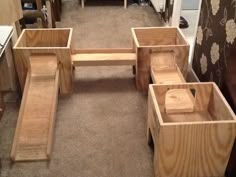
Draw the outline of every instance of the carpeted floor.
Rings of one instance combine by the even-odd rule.
[[[85,5],[84,9],[80,8],[77,0],[67,0],[64,4],[63,8],[62,19],[60,23],[57,23],[57,27],[73,27],[73,41],[74,47],[89,48],[93,48],[100,47],[104,48],[115,47],[131,47],[131,27],[156,26],[161,26],[161,24],[158,16],[154,9],[150,7],[142,7],[135,5],[131,5],[125,10],[122,5],[120,6],[95,6]],[[86,2],[88,3],[97,0],[87,0]]]
[[[131,67],[84,67],[75,69],[74,93],[71,97],[59,97],[58,108],[55,129],[55,134],[52,158],[50,162],[45,162],[11,163],[9,157],[19,108],[19,104],[13,103],[6,104],[6,110],[0,124],[0,177],[153,177],[152,150],[147,146],[146,137],[147,97],[136,91]],[[156,26],[160,25],[159,19],[154,11],[151,7],[144,7],[130,6],[126,11],[120,6],[108,6],[104,7],[86,6],[84,10],[80,8],[76,1],[63,1],[63,7],[62,22],[56,24],[60,27],[74,27],[74,46],[79,47],[129,47],[131,38],[130,31],[130,27],[135,26]]]

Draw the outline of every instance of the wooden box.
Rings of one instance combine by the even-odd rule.
[[[33,54],[54,54],[57,56],[59,68],[60,78],[60,93],[64,94],[68,94],[72,92],[72,76],[71,53],[71,46],[72,28],[54,28],[52,29],[25,29],[21,34],[14,47],[14,51],[16,68],[20,83],[21,88],[23,92],[23,90],[27,73],[29,66],[29,56]]]
[[[172,27],[149,27],[145,28],[132,28],[133,41],[134,47],[136,50],[137,55],[136,72],[136,85],[138,90],[143,91],[148,91],[148,86],[150,82],[150,71],[153,66],[157,66],[162,69],[171,69],[177,65],[184,77],[186,77],[188,70],[189,45],[181,32],[178,28]]]
[[[182,84],[162,85],[150,85],[149,89],[148,104],[148,116],[147,133],[149,143],[152,139],[154,146],[154,168],[156,177],[223,177],[225,172],[230,155],[236,136],[236,120],[235,115],[218,88],[214,83],[186,83]],[[192,111],[185,110],[183,105],[181,106],[183,97],[181,96],[172,97],[172,93],[184,89],[192,93],[193,107]],[[169,106],[175,104],[175,110],[170,111],[167,110]]]

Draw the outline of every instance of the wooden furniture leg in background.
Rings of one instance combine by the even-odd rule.
[[[81,3],[81,7],[84,8],[84,0],[79,0],[79,3]]]
[[[0,92],[0,120],[1,120],[5,106],[3,98],[2,92]]]
[[[84,4],[85,0],[80,0],[81,6],[83,8],[84,8]],[[127,0],[124,0],[124,7],[126,10],[127,6]]]

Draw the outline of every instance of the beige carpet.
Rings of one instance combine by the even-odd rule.
[[[153,177],[152,151],[146,142],[147,97],[136,91],[131,67],[85,67],[81,68],[76,68],[75,73],[74,94],[69,97],[64,98],[60,97],[58,107],[55,129],[55,135],[52,158],[50,162],[11,163],[9,157],[19,108],[19,104],[12,103],[7,105],[6,110],[0,124],[0,176],[3,177]],[[61,27],[74,27],[74,45],[77,47],[129,47],[131,38],[130,31],[130,27],[135,26],[155,26],[160,25],[158,17],[151,7],[140,7],[130,6],[126,11],[120,6],[109,6],[103,7],[87,6],[84,10],[78,6],[77,1],[67,1],[63,3],[62,22],[57,25]]]

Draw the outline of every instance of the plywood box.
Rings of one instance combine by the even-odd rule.
[[[16,43],[14,47],[14,51],[16,68],[20,83],[22,91],[23,91],[29,65],[29,56],[33,54],[55,54],[57,58],[59,67],[60,79],[60,93],[64,94],[68,94],[72,92],[72,76],[71,53],[71,48],[70,50],[71,45],[72,29],[70,28],[55,28],[51,29],[25,29],[20,36]]]
[[[148,91],[148,86],[150,82],[150,74],[152,67],[156,70],[165,70],[174,69],[177,67],[179,68],[184,77],[186,77],[188,70],[189,45],[181,32],[179,28],[171,27],[148,27],[144,28],[132,28],[133,41],[134,47],[136,50],[137,55],[136,72],[136,85],[138,90],[143,91]]]
[[[154,146],[154,168],[156,177],[223,177],[225,172],[230,155],[236,136],[236,120],[235,115],[218,88],[214,83],[184,83],[182,84],[160,85],[150,85],[148,100],[148,117],[147,132],[148,141],[153,140]],[[182,104],[180,103],[185,101],[181,95],[175,97],[171,96],[172,91],[176,91],[177,90],[187,90],[191,92],[193,98],[192,103],[194,104],[192,111],[186,110]],[[168,111],[168,105],[175,105],[176,111]]]

